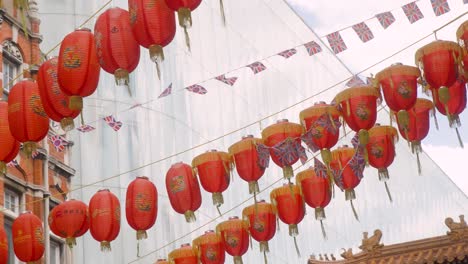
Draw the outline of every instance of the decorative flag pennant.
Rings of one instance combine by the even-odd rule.
[[[416,3],[417,2],[413,2],[403,6],[402,8],[406,16],[411,24],[425,17],[423,15],[422,13]]]
[[[305,150],[298,141],[294,140],[287,139],[272,147],[273,151],[274,151],[275,155],[279,157],[279,163],[283,165],[290,164],[299,158],[303,164],[307,161],[307,158]]]
[[[165,97],[171,94],[172,92],[172,83],[159,95],[158,99],[161,98]]]
[[[7,167],[15,167],[19,166],[19,164],[16,159],[12,160],[11,162],[7,163]]]
[[[328,177],[327,173],[327,169],[325,165],[319,160],[316,158],[314,158],[314,170],[317,176],[326,179]]]
[[[364,81],[359,77],[356,75],[352,77],[346,84],[347,87],[351,87],[360,86],[366,85]]]
[[[318,131],[313,125],[308,131],[301,136],[301,140],[305,143],[312,153],[314,153],[320,150],[320,149],[315,143],[312,139],[317,138],[321,136],[319,129]]]
[[[208,92],[205,88],[200,85],[196,84],[190,86],[185,88],[187,90],[194,93],[202,95],[206,94]]]
[[[34,159],[39,155],[39,152],[36,150],[31,153],[31,158]]]
[[[315,121],[313,126],[317,126],[316,125],[324,128],[329,132],[333,134],[335,134],[339,132],[339,128],[341,127],[341,121],[340,123],[339,119],[332,119],[331,115],[330,115],[326,113],[322,115]],[[320,133],[319,137],[323,136]]]
[[[318,53],[322,51],[322,48],[314,41],[312,41],[305,44],[304,45],[309,55],[310,56],[311,56]]]
[[[225,74],[222,74],[222,75],[215,77],[215,79],[224,83],[228,85],[233,86],[236,82],[238,78],[239,77],[226,77]]]
[[[338,31],[327,35],[326,37],[328,41],[331,48],[335,54],[342,52],[347,49],[347,47],[344,42],[339,32]]]
[[[340,189],[342,192],[344,189],[344,184],[342,175],[342,171],[338,169],[335,169],[331,168],[331,170],[334,180],[335,183]]]
[[[376,17],[384,29],[388,28],[389,26],[395,22],[395,18],[391,12],[382,12],[384,13],[377,14]]]
[[[138,108],[136,107],[140,107],[143,105],[141,103],[137,103],[135,104],[131,107],[129,108],[131,109]]]
[[[364,43],[370,41],[368,40],[372,40],[374,37],[374,36],[370,29],[366,24],[365,22],[362,22],[352,26],[353,29],[359,37]]]
[[[350,160],[348,165],[350,166],[354,174],[361,180],[363,177],[364,176],[363,173],[366,163],[364,156],[362,152],[361,148],[357,148],[355,154],[351,160]]]
[[[359,139],[359,133],[356,133],[354,137],[352,138],[351,142],[352,146],[356,149],[358,148],[360,144]]]
[[[265,70],[266,70],[266,66],[260,62],[255,62],[249,65],[246,66],[250,68],[251,68],[251,69],[254,73],[255,74],[259,73]]]
[[[302,165],[304,165],[306,164],[308,159],[305,148],[301,145],[300,140],[299,142],[295,140],[294,142],[296,151],[298,153],[300,161],[301,161]]]
[[[464,5],[465,4],[468,4],[468,0],[463,0]]]
[[[78,126],[77,130],[83,133],[85,133],[95,130],[95,128],[89,125],[83,125],[79,127]]]
[[[431,0],[432,7],[434,12],[436,16],[439,16],[444,14],[450,11],[450,8],[448,3],[447,0]]]
[[[258,154],[258,158],[257,162],[260,167],[264,169],[268,167],[269,167],[270,158],[270,154],[269,149],[266,145],[262,144],[257,144],[256,147]]]
[[[287,59],[291,57],[297,53],[297,51],[294,47],[293,49],[286,50],[282,52],[278,53],[278,55],[283,57]]]
[[[63,137],[59,135],[54,135],[49,137],[49,141],[51,141],[51,142],[56,150],[56,151],[61,152],[65,149],[66,146],[68,146],[69,142]]]
[[[105,116],[104,121],[115,131],[119,131],[122,126],[122,122],[120,121],[116,121],[116,119],[111,115],[106,117]]]

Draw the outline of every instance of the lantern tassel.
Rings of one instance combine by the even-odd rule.
[[[28,141],[30,142],[25,142],[23,145],[23,150],[27,157],[30,158],[32,157],[32,153],[36,151],[37,147],[37,146],[36,142]]]
[[[216,208],[219,215],[220,216],[222,216],[222,214],[220,210],[220,206],[222,205],[217,205]]]
[[[104,252],[110,252],[111,250],[111,246],[110,242],[106,241],[102,241],[101,244],[101,251]]]
[[[83,98],[79,96],[70,96],[69,103],[69,108],[72,110],[80,110],[80,112],[83,108]]]
[[[234,264],[243,264],[243,261],[241,256],[234,256],[233,259],[234,260]]]
[[[252,181],[248,183],[249,185],[249,194],[253,194],[255,195],[258,191],[259,193],[259,186],[257,181]]]
[[[141,240],[146,239],[148,238],[147,233],[145,230],[138,230],[136,234],[136,236],[137,240]]]
[[[129,73],[127,70],[120,68],[119,68],[114,72],[115,82],[117,86],[128,86],[129,84]]]
[[[293,177],[294,173],[293,175],[293,170],[291,166],[284,166],[283,169],[283,174],[284,178],[289,180]]]
[[[5,162],[1,161],[0,162],[0,174],[6,174],[7,172],[7,167]]]
[[[393,201],[390,190],[389,189],[387,182],[384,182],[385,188],[389,199],[392,204]]]
[[[84,120],[84,117],[82,112],[80,113],[81,125],[85,125],[84,122],[85,124]]]
[[[418,171],[419,175],[421,175],[422,171],[420,159],[419,154],[419,152],[416,152],[417,161]]]
[[[380,181],[387,182],[385,181],[389,180],[389,178],[388,169],[386,168],[379,168],[378,171],[378,176]]]
[[[297,239],[296,237],[293,237],[295,247],[296,251],[298,257],[301,257],[300,251],[298,246]]]
[[[327,240],[327,235],[324,227],[323,220],[320,220],[321,227],[322,233],[324,239]]]
[[[66,243],[71,250],[75,244],[76,246],[76,239],[73,237],[68,237],[70,238],[66,238]]]
[[[359,221],[358,215],[353,203],[353,200],[350,200],[351,207],[354,215],[357,221]]]
[[[297,224],[290,224],[289,227],[289,235],[293,237],[296,237],[299,233]]]
[[[263,252],[264,259],[264,263],[267,264],[268,264],[268,259],[267,258],[266,251]]]
[[[191,223],[195,222],[196,221],[196,217],[194,212],[190,210],[189,210],[184,213],[184,214],[186,221],[186,222]]]
[[[74,129],[74,122],[72,118],[68,117],[67,117],[60,120],[61,129],[65,131],[66,132],[68,132]]]
[[[320,221],[325,219],[326,218],[324,208],[318,207],[316,208],[315,209],[315,216],[316,220],[320,220]]]
[[[464,148],[464,146],[461,136],[459,132],[458,127],[455,127],[456,132],[459,143],[461,148]]]
[[[249,231],[250,248],[252,251],[253,247],[253,242],[252,237]]]
[[[222,193],[216,192],[212,194],[213,205],[217,206],[217,207],[221,206],[224,202],[224,199]]]
[[[164,61],[165,57],[164,55],[163,48],[161,45],[152,45],[149,47],[150,59],[156,64],[156,68],[158,77],[159,80],[161,77],[160,64]]]
[[[267,262],[268,264],[267,257],[266,253],[269,252],[269,246],[268,241],[261,241],[260,244],[260,251],[264,253],[264,260],[265,264],[267,264]]]
[[[140,256],[140,242],[141,241],[137,240],[137,258],[141,257]]]
[[[222,21],[224,26],[226,26],[226,18],[225,13],[223,0],[220,0],[220,8]]]

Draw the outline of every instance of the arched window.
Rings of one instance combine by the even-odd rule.
[[[17,44],[9,40],[7,40],[2,43],[2,53],[3,61],[2,65],[3,81],[4,93],[8,94],[11,87],[12,87],[16,80],[14,80],[16,76],[20,73],[22,64],[23,62],[23,58],[20,50]]]

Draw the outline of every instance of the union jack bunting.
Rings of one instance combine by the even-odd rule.
[[[300,141],[296,141],[296,139],[294,142],[296,150],[299,156],[300,162],[301,160],[302,165],[305,165],[308,159],[305,148],[301,145]]]
[[[331,48],[335,54],[337,54],[347,49],[347,47],[344,42],[339,32],[338,31],[327,35],[326,37],[328,41]]]
[[[352,26],[353,29],[359,37],[363,42],[368,42],[368,41],[373,39],[374,37],[373,33],[372,32],[368,26],[363,22],[357,24]]]
[[[423,15],[422,13],[416,3],[417,2],[413,2],[403,6],[402,8],[406,16],[411,24],[425,17]]]
[[[293,48],[293,49],[286,50],[282,52],[278,53],[278,55],[283,57],[287,59],[291,57],[297,53],[297,50]]]
[[[314,127],[311,127],[308,131],[301,136],[301,140],[306,144],[310,151],[311,151],[314,153],[320,150],[320,149],[315,143],[313,139],[317,137],[317,134],[318,136],[320,132]]]
[[[339,132],[339,128],[341,127],[341,123],[339,120],[339,118],[335,119],[332,120],[332,116],[326,113],[322,115],[314,122],[313,127],[318,126],[322,127],[332,134],[335,134]]]
[[[353,138],[352,137],[351,143],[353,147],[357,149],[358,148],[360,144],[359,143],[359,135],[357,132]]]
[[[342,171],[338,169],[335,169],[331,168],[331,172],[333,176],[335,184],[339,187],[342,192],[344,189],[344,185],[342,175]]]
[[[190,86],[185,88],[187,90],[194,93],[202,95],[206,94],[208,92],[205,88],[200,85],[196,84]]]
[[[314,168],[315,174],[319,177],[326,179],[328,177],[327,173],[327,169],[325,165],[319,160],[316,158],[314,158]]]
[[[77,130],[83,133],[85,133],[95,130],[95,128],[89,125],[83,125],[79,127],[78,126]]]
[[[384,29],[388,28],[389,26],[395,22],[395,18],[391,12],[382,12],[384,13],[377,14],[376,17]]]
[[[122,122],[120,121],[116,121],[116,119],[111,115],[106,117],[105,116],[104,121],[115,131],[119,131],[122,126]]]
[[[255,74],[259,73],[265,70],[266,70],[266,66],[260,62],[255,62],[246,66],[249,67],[253,72]]]
[[[439,16],[444,14],[450,11],[450,8],[448,3],[447,0],[431,0],[432,7],[434,12],[436,16]]]
[[[36,150],[31,153],[31,158],[34,159],[39,155],[39,152]]]
[[[19,164],[16,159],[12,160],[11,162],[7,163],[7,167],[14,167],[19,166]]]
[[[366,85],[364,81],[359,77],[356,75],[352,77],[346,84],[347,87],[361,86]]]
[[[363,173],[366,163],[363,153],[362,149],[361,148],[357,148],[355,154],[349,162],[348,166],[349,165],[353,172],[358,178],[360,181],[363,177]]]
[[[264,169],[268,167],[269,167],[270,158],[270,154],[269,149],[266,145],[262,144],[257,144],[256,147],[258,155],[258,157],[257,164],[258,164],[260,168]]]
[[[138,103],[134,104],[134,105],[130,107],[130,109],[134,109],[135,108],[140,107],[143,105],[141,103]]]
[[[238,78],[239,77],[226,77],[225,74],[223,74],[221,75],[216,77],[215,79],[224,83],[228,85],[233,86],[236,82]]]
[[[296,140],[290,139],[289,138],[272,147],[274,154],[279,158],[279,162],[282,166],[286,166],[293,163],[298,159],[299,159],[301,154],[300,155],[299,150],[301,146],[300,145]],[[305,149],[302,148],[304,152],[303,154],[305,155]],[[299,147],[296,145],[299,145],[300,147]]]
[[[172,92],[172,82],[159,96],[158,98],[162,98],[167,96],[171,94]]]
[[[312,41],[305,44],[304,45],[309,55],[310,56],[311,56],[318,53],[322,51],[322,48],[314,41]]]
[[[57,152],[62,152],[69,143],[65,138],[59,135],[54,135],[49,137],[49,140],[53,145]]]

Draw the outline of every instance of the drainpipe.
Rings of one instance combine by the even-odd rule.
[[[44,185],[44,189],[45,189],[43,197],[44,199],[44,231],[45,245],[44,260],[45,260],[44,264],[50,264],[50,232],[48,222],[50,202],[49,181],[48,169],[49,157],[49,146],[47,141],[47,137],[43,140],[44,154],[43,169]]]

